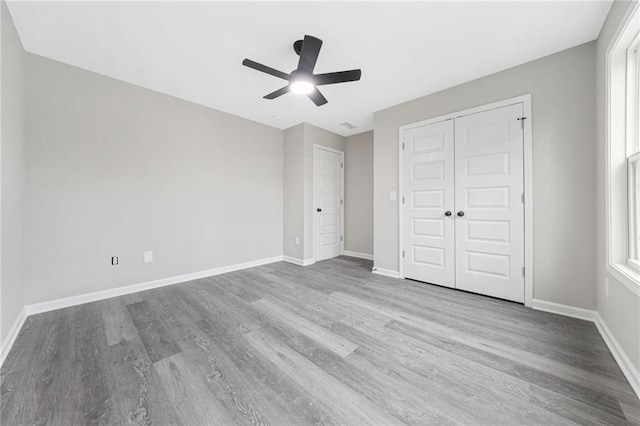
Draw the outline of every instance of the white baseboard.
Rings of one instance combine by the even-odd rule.
[[[304,260],[301,259],[288,256],[283,256],[282,260],[286,262],[294,264],[300,266],[307,266],[315,263],[315,259],[312,258]]]
[[[382,268],[376,267],[374,266],[372,269],[372,273],[381,275],[393,278],[399,278],[399,272]]]
[[[640,400],[640,372],[626,354],[613,334],[604,321],[600,314],[596,312],[595,318],[594,322],[602,337],[627,380]]]
[[[299,266],[303,266],[303,262],[302,259],[300,259],[288,256],[283,256],[283,261],[294,264]]]
[[[589,321],[595,321],[596,315],[596,311],[584,309],[537,299],[533,299],[531,307],[536,310],[552,313]]]
[[[342,255],[349,256],[368,260],[373,260],[373,256],[372,254],[368,254],[356,252],[345,250]]]
[[[59,309],[110,298],[166,286],[240,270],[263,265],[284,260],[281,255],[275,257],[267,258],[233,265],[225,266],[203,271],[176,276],[101,291],[29,305],[25,306],[27,316]]]
[[[286,256],[276,256],[268,258],[187,274],[81,295],[35,304],[27,305],[23,308],[0,347],[0,367],[4,361],[28,316],[54,310],[147,290],[194,280],[281,261],[286,261],[303,267],[315,263],[314,259],[303,260]],[[532,303],[532,308],[538,310],[590,321],[594,322],[603,339],[635,392],[640,399],[640,373],[624,351],[598,312],[590,310],[534,299]],[[394,278],[399,278],[399,272],[382,268],[374,267],[372,273]]]
[[[604,321],[599,312],[546,301],[534,299],[532,304],[532,308],[538,310],[594,322],[599,332],[607,346],[636,395],[640,398],[640,373],[624,351],[615,337]]]
[[[11,328],[8,334],[2,342],[0,348],[0,365],[1,367],[5,360],[27,317],[26,309],[23,307]]]

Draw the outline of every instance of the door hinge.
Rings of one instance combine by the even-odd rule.
[[[522,267],[522,275],[524,278],[525,274],[525,267]]]
[[[521,117],[516,119],[521,122],[521,128],[524,129],[525,127],[525,120],[528,118],[526,117]]]
[[[402,257],[405,258],[405,252],[403,249],[402,253]]]
[[[341,200],[341,205],[343,205],[343,200]]]
[[[406,149],[405,148],[405,144],[403,141],[402,146],[402,150]]]
[[[340,239],[340,241],[343,241],[343,236],[341,236]]]
[[[344,166],[343,162],[342,164],[341,162],[341,168],[345,167]]]
[[[523,204],[525,203],[525,195],[523,192],[521,195],[521,199]]]
[[[405,198],[406,197],[402,196],[402,204],[405,204]]]

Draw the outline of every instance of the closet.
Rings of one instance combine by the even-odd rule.
[[[438,121],[405,126],[400,130],[401,146],[401,258],[404,268],[403,277],[519,302],[524,302],[525,271],[524,240],[524,130],[523,103],[510,105]]]

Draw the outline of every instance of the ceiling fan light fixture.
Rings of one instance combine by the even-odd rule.
[[[290,90],[294,93],[302,95],[307,95],[311,93],[316,87],[309,81],[305,79],[296,79],[290,82]]]
[[[287,85],[278,89],[262,97],[271,101],[290,92],[307,96],[318,107],[329,102],[318,89],[317,86],[356,81],[360,80],[362,74],[360,69],[317,74],[313,73],[323,40],[306,34],[303,40],[299,40],[294,43],[294,50],[299,56],[297,68],[288,74],[278,70],[246,58],[242,61],[242,65],[287,81]]]

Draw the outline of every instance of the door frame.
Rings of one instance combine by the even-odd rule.
[[[341,238],[340,245],[340,255],[344,255],[344,209],[345,203],[344,176],[345,172],[344,161],[345,156],[343,151],[325,146],[325,145],[314,143],[313,146],[313,151],[312,192],[312,209],[313,219],[312,224],[313,254],[312,258],[314,262],[319,261],[316,256],[319,251],[318,248],[319,239],[317,238],[318,220],[318,216],[316,213],[316,197],[317,191],[316,186],[318,181],[316,173],[317,172],[317,168],[316,164],[318,156],[315,155],[318,150],[322,150],[338,154],[340,155],[341,166],[340,173],[340,193],[341,197],[340,214],[340,234]]]
[[[525,285],[524,306],[532,306],[533,296],[533,203],[532,130],[533,124],[531,104],[531,93],[439,116],[400,126],[398,132],[398,159],[399,169],[398,179],[399,184],[398,213],[398,236],[398,254],[399,278],[405,279],[405,270],[402,252],[404,245],[404,226],[403,221],[404,213],[404,205],[401,200],[404,196],[403,167],[403,132],[412,128],[436,123],[490,110],[521,103],[523,104],[523,112],[526,119],[524,127],[524,148],[523,152],[524,158],[524,245]]]

